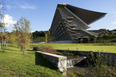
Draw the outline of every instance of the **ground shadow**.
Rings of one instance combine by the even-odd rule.
[[[8,50],[9,51],[15,51],[17,50],[9,49],[5,48],[4,51]]]
[[[58,70],[58,68],[56,68],[54,64],[50,63],[47,59],[43,58],[43,56],[39,53],[35,52],[35,64],[38,65],[50,68],[51,69]]]
[[[74,66],[81,67],[87,67],[88,66],[88,62],[87,59],[85,59],[80,62],[74,65]]]

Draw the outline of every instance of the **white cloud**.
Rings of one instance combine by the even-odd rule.
[[[5,15],[4,16],[4,20],[3,18],[2,22],[5,23],[5,27],[8,27],[16,23],[18,21],[13,20],[13,17],[7,14]]]
[[[34,9],[32,10],[36,9],[36,6],[32,5],[30,5],[26,3],[27,4],[22,5],[18,5],[21,7],[19,8],[28,9]]]
[[[3,4],[0,4],[0,8],[4,7],[3,6]]]
[[[114,22],[112,23],[116,25],[116,21]]]
[[[31,31],[32,34],[34,31]]]

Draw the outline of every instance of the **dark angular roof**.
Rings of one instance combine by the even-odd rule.
[[[73,6],[68,4],[63,5],[66,7],[77,16],[87,24],[89,25],[90,24],[93,22],[94,22],[99,19],[106,15],[106,13],[99,12],[93,11],[88,10],[76,7]],[[60,4],[57,6],[61,5],[63,4]]]

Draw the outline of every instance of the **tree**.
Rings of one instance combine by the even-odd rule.
[[[45,31],[45,42],[47,45],[48,38],[48,34],[50,34],[50,31]]]
[[[106,36],[109,36],[109,32],[106,32]]]
[[[98,42],[97,41],[97,38],[95,36],[94,38],[94,43]]]
[[[4,5],[4,3],[5,5],[4,0],[0,0],[0,20],[2,18],[3,14],[3,13],[5,9],[4,7],[6,7]]]
[[[1,5],[0,10],[0,33],[1,45],[1,50],[2,48],[4,52],[4,48],[6,47],[7,36],[7,33],[5,31],[6,29],[4,21],[3,23],[4,17],[3,13],[4,9],[4,2],[1,0],[0,3],[0,7]]]
[[[1,50],[2,48],[4,52],[4,48],[6,48],[7,36],[8,35],[4,32],[2,32],[0,33],[1,43]]]
[[[1,45],[1,49],[3,49],[6,47],[7,36],[5,24],[2,22],[0,22],[0,33]],[[2,16],[1,19],[2,21],[4,18],[4,16]],[[3,50],[3,51],[4,51],[5,50]]]
[[[16,33],[15,31],[14,31],[9,34],[8,42],[12,45],[10,46],[14,46],[15,43],[16,45],[16,38],[17,40]]]
[[[22,17],[21,18],[18,22],[17,20],[17,22],[14,26],[14,28],[16,31],[17,40],[16,38],[18,46],[22,49],[20,50],[23,51],[23,54],[26,54],[26,49],[29,44],[31,41],[31,34],[30,23],[26,18]]]
[[[112,37],[114,35],[114,31],[112,29],[111,34]]]
[[[102,43],[102,34],[100,33],[98,34],[99,40],[99,42]]]

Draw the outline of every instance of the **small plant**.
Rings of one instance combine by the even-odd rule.
[[[55,54],[58,52],[52,48],[52,46],[45,45],[42,49],[43,53],[44,52]]]
[[[38,51],[40,49],[38,48],[40,47],[37,46],[33,47],[34,52],[35,51]]]
[[[67,76],[70,77],[78,77],[73,73],[71,72],[67,72]]]
[[[76,71],[76,73],[77,77],[82,77],[86,74],[85,73]]]
[[[115,73],[114,68],[116,68],[116,67],[110,66],[107,65],[108,58],[107,60],[108,57],[101,54],[100,53],[95,55],[95,54],[91,52],[91,53],[88,63],[89,71],[88,75],[91,77],[116,77],[116,71]]]
[[[60,52],[57,52],[57,55],[64,55]]]
[[[36,51],[41,51],[54,54],[57,54],[57,51],[52,48],[52,46],[46,45],[41,45],[33,47],[33,50]]]

